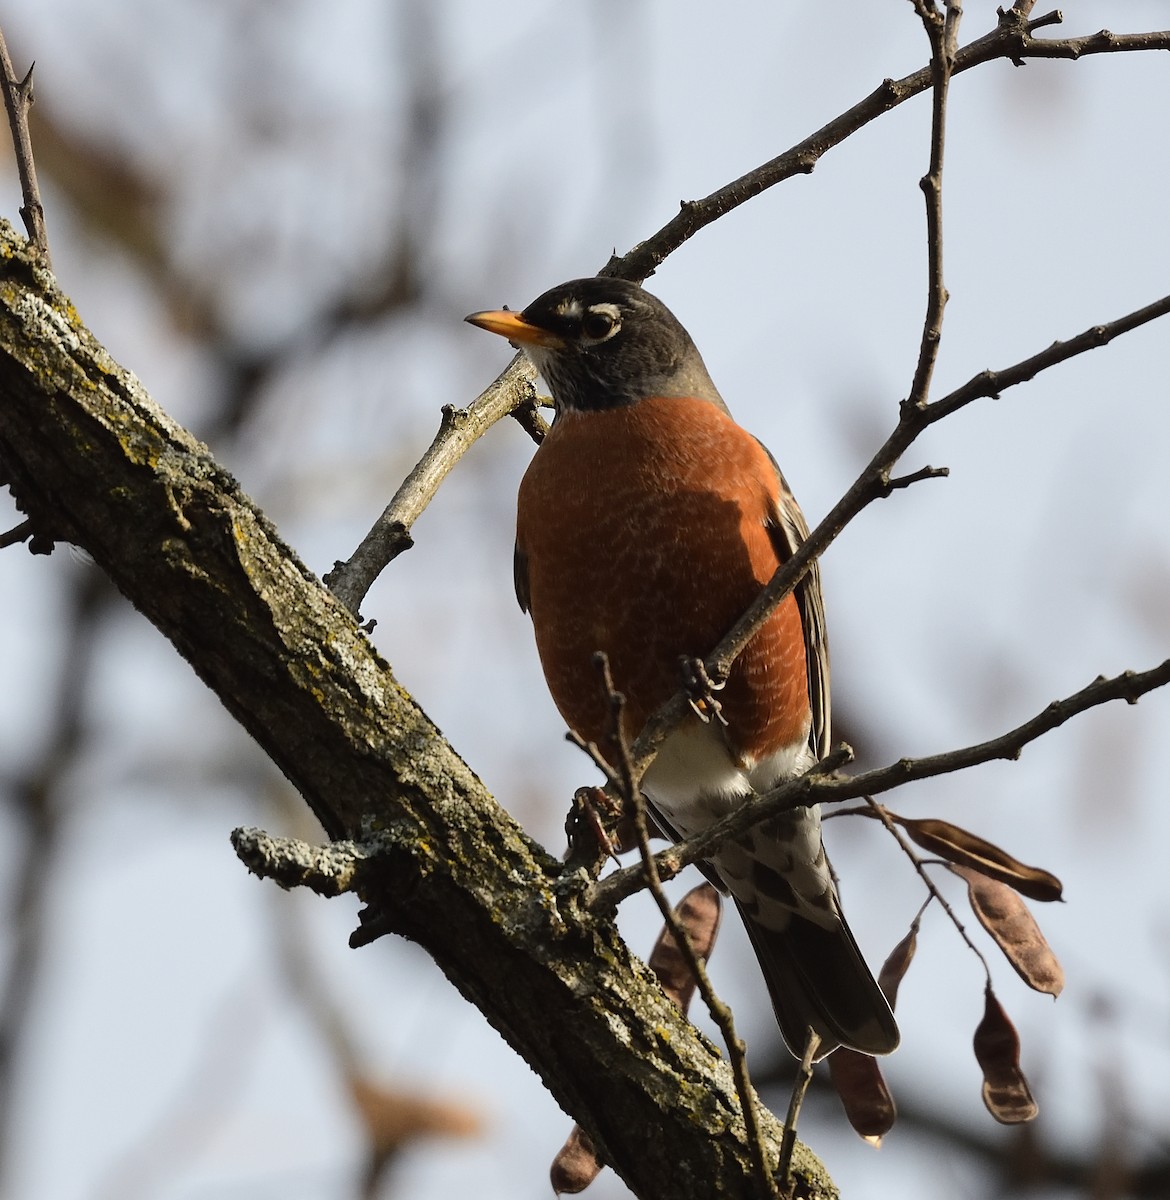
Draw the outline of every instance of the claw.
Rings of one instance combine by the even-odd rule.
[[[612,806],[603,789],[595,787],[581,787],[574,793],[573,806],[566,820],[566,834],[572,844],[582,822],[588,826],[602,852],[607,856],[619,862],[618,847],[608,833],[602,812],[613,815]]]
[[[683,678],[683,685],[688,695],[688,703],[695,714],[705,725],[714,720],[725,727],[728,723],[722,712],[722,706],[714,693],[723,689],[726,681],[717,682],[711,679],[707,671],[703,660],[697,657],[683,656],[680,660],[680,666]]]

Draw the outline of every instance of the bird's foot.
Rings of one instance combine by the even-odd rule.
[[[683,656],[680,660],[680,667],[690,707],[705,725],[713,720],[726,727],[727,722],[722,712],[722,706],[714,693],[725,688],[725,681],[717,682],[711,679],[701,658],[688,656]]]
[[[622,805],[607,794],[604,789],[596,787],[581,787],[574,793],[573,804],[567,817],[565,828],[571,852],[584,848],[581,843],[587,839],[590,849],[601,852],[602,857],[618,860],[619,853],[628,847],[622,829],[625,819]]]

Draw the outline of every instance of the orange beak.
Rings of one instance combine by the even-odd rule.
[[[471,314],[464,319],[469,323],[504,337],[514,344],[533,345],[550,348],[563,348],[565,343],[562,338],[545,329],[525,321],[522,314],[506,310],[488,310]]]

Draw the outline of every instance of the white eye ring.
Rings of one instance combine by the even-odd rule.
[[[614,336],[620,328],[620,311],[616,305],[608,304],[599,304],[591,307],[582,318],[581,325],[582,333],[586,339],[598,343],[603,342]]]

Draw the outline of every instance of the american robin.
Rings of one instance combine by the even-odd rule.
[[[688,333],[662,302],[632,282],[600,277],[571,281],[548,291],[521,311],[476,312],[466,320],[521,345],[550,387],[557,415],[519,486],[514,584],[521,608],[530,613],[546,682],[562,717],[583,738],[605,746],[609,716],[593,660],[597,651],[607,654],[616,686],[626,697],[624,734],[633,739],[651,713],[681,687],[680,658],[707,656],[808,533],[808,527],[777,465],[763,445],[733,421]],[[723,722],[689,717],[667,739],[644,776],[643,789],[661,825],[675,836],[689,837],[760,792],[805,771],[825,754],[830,738],[829,665],[819,573],[815,565],[737,658],[719,698]],[[802,1058],[812,1029],[820,1038],[817,1059],[841,1044],[871,1055],[891,1052],[900,1040],[894,1018],[845,923],[823,847],[818,809],[801,807],[720,848],[709,864],[741,912],[765,977],[781,1031],[791,1051]]]

